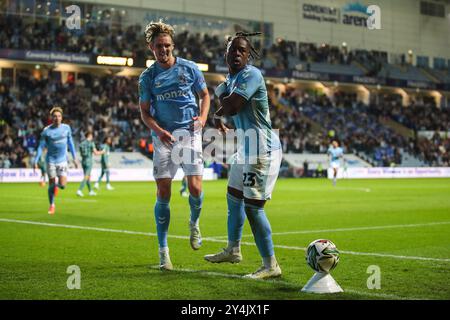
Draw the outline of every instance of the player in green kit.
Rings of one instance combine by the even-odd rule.
[[[93,164],[93,154],[97,155],[101,155],[105,152],[97,150],[93,141],[93,135],[90,131],[86,135],[86,139],[79,145],[80,153],[82,158],[82,162],[81,162],[84,175],[84,178],[81,183],[77,192],[77,196],[83,197],[84,195],[82,191],[85,185],[87,185],[89,191],[89,195],[93,196],[97,194],[92,190],[90,182],[90,176]]]
[[[97,182],[95,183],[94,188],[98,190],[99,189],[99,185],[104,175],[106,175],[106,183],[107,181],[106,189],[109,190],[114,190],[114,189],[110,184],[110,180],[109,161],[110,149],[112,142],[112,141],[111,137],[106,137],[103,142],[101,146],[101,150],[103,153],[101,157],[101,174],[99,177]]]

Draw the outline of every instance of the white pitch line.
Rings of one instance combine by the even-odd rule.
[[[360,187],[362,188],[350,187],[343,187],[338,186],[331,188],[327,189],[321,188],[296,188],[296,190],[301,191],[318,191],[322,192],[335,191],[344,191],[349,190],[354,191],[369,192],[373,191],[369,188],[368,188]]]
[[[281,280],[268,279],[266,280],[259,279],[245,278],[241,275],[224,273],[209,271],[188,269],[184,268],[174,268],[173,272],[194,273],[209,276],[223,277],[227,278],[240,279],[247,281],[255,281],[267,283],[279,284],[299,289],[299,294],[304,294],[300,292],[301,287],[293,283]],[[426,300],[427,298],[404,297],[392,294],[376,293],[370,292],[366,292],[352,289],[344,288],[344,294],[347,293],[384,299],[407,300]],[[152,266],[151,269],[159,270],[159,266]]]
[[[366,192],[371,192],[371,189],[369,188],[361,188],[345,187],[337,187],[331,190],[350,190]]]
[[[334,229],[312,230],[301,230],[297,231],[277,232],[272,233],[272,235],[280,235],[303,234],[319,233],[332,232],[354,231],[371,230],[378,230],[400,228],[407,228],[420,227],[440,225],[445,225],[450,224],[450,221],[445,221],[443,222],[435,222],[419,224],[408,224],[392,225],[378,226],[362,227],[342,228]],[[220,239],[227,238],[227,236],[219,236],[215,237],[210,238]],[[252,233],[246,235],[242,235],[242,237],[253,237]]]
[[[58,199],[58,201],[65,202],[78,202],[76,203],[83,202],[96,202],[99,200],[93,199],[88,199],[82,198],[80,197],[76,199],[68,198],[64,198],[57,197]],[[7,199],[5,200],[13,198],[14,199],[21,199],[21,201],[22,203],[24,199],[30,200],[34,199],[37,200],[41,200],[44,198],[40,197],[20,196],[14,196],[8,195]],[[26,201],[29,202],[31,201]]]
[[[150,233],[135,231],[124,230],[104,228],[72,225],[48,223],[42,222],[22,220],[8,219],[0,218],[0,222],[6,222],[24,224],[36,225],[52,227],[56,227],[74,229],[86,230],[117,233],[130,234],[149,236],[157,236],[157,233]],[[440,258],[435,258],[412,256],[403,256],[390,254],[357,252],[351,251],[340,250],[341,253],[352,255],[367,256],[371,256],[391,258],[406,260],[432,261],[445,262],[450,262],[450,259]],[[299,250],[304,251],[307,249],[303,247],[276,245],[273,247],[278,248],[292,250]],[[227,240],[221,240],[207,237],[202,239],[210,242],[227,243]],[[168,238],[181,239],[190,239],[190,236],[169,235]],[[255,243],[251,242],[241,242],[241,245],[255,246]]]
[[[392,258],[406,260],[432,261],[445,262],[450,262],[450,259],[442,258],[434,258],[415,256],[406,256],[389,254],[379,253],[358,252],[342,250],[339,250],[340,253],[349,254],[349,255],[370,256],[388,258]],[[306,251],[307,248],[303,247],[292,246],[280,245],[274,245],[275,248],[279,248],[291,250],[295,250]],[[255,245],[254,243],[248,242],[241,242],[241,244],[246,245]]]

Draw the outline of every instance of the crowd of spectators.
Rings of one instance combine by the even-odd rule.
[[[416,100],[412,100],[407,107],[402,106],[401,100],[400,98],[390,97],[387,95],[383,95],[378,102],[371,105],[371,111],[376,114],[388,117],[414,131],[446,131],[450,126],[450,109],[446,108],[441,109],[437,107],[434,99],[430,97],[418,98]]]
[[[431,139],[423,138],[417,138],[416,150],[415,150],[418,154],[420,159],[430,166],[444,166],[446,167],[450,166],[450,138],[447,134],[443,136],[437,132],[435,132]]]
[[[48,112],[54,104],[63,107],[65,122],[72,126],[74,139],[78,142],[83,139],[86,132],[90,131],[94,132],[97,141],[102,141],[104,137],[109,136],[113,137],[112,149],[116,151],[134,151],[138,149],[138,139],[149,134],[140,120],[137,93],[137,78],[82,75],[76,80],[72,79],[63,84],[57,77],[44,77],[36,80],[29,71],[20,71],[18,75],[17,83],[19,90],[12,90],[4,84],[0,86],[0,119],[1,123],[0,140],[1,159],[3,167],[8,166],[22,167],[30,165],[29,156],[34,154],[39,142],[39,135],[42,129],[51,122]]]
[[[145,60],[152,55],[147,47],[143,31],[145,26],[137,25],[132,25],[124,27],[117,26],[113,28],[106,24],[94,21],[88,22],[81,31],[72,31],[65,27],[64,21],[59,23],[59,19],[51,19],[44,21],[38,21],[31,18],[27,19],[12,15],[0,14],[0,48],[28,50],[40,50],[102,55],[125,56],[134,58],[135,64],[145,66]],[[184,31],[175,33],[174,43],[176,43],[175,54],[198,62],[211,63],[212,61],[223,60],[224,40],[220,41],[218,37],[205,34],[195,34]]]
[[[378,117],[384,117],[389,118],[404,126],[412,131],[412,135],[408,142],[410,146],[411,153],[415,155],[422,161],[429,165],[435,166],[440,165],[446,166],[449,165],[449,137],[445,136],[442,137],[438,132],[450,132],[450,108],[438,108],[435,103],[434,99],[425,97],[415,99],[410,101],[407,107],[402,106],[401,97],[397,95],[384,94],[377,97],[377,101],[371,103],[369,111]],[[427,138],[420,134],[421,131],[429,131],[434,132],[433,137]]]
[[[353,59],[353,52],[349,52],[345,46],[341,47],[333,46],[325,44],[318,46],[312,43],[300,43],[299,48],[299,57],[301,61],[316,62],[322,63],[337,64],[350,64]]]
[[[278,102],[283,105],[290,106],[297,118],[302,119],[309,118],[320,126],[320,130],[310,130],[311,126],[305,120],[298,122],[297,126],[303,124],[305,131],[295,130],[282,137],[282,142],[286,152],[300,152],[325,153],[332,139],[337,139],[348,153],[355,153],[375,165],[381,166],[400,165],[402,160],[400,149],[411,152],[410,146],[406,138],[398,134],[388,127],[379,122],[377,118],[369,112],[369,107],[357,101],[355,94],[348,94],[338,91],[331,100],[326,95],[296,90],[291,90],[283,94]],[[299,141],[300,148],[294,148],[294,141]]]
[[[0,14],[0,48],[28,50],[40,50],[102,55],[128,56],[137,59],[143,59],[145,53],[145,39],[142,35],[142,27],[139,25],[133,25],[122,28],[111,28],[107,25],[101,23],[93,22],[86,23],[82,31],[72,31],[65,27],[65,22],[58,19],[36,20],[31,17],[24,18],[13,15]]]
[[[137,65],[144,66],[146,58],[152,56],[146,45],[143,33],[145,26],[139,24],[126,26],[104,24],[100,21],[92,20],[84,23],[82,30],[74,31],[65,27],[65,21],[55,18],[43,20],[0,13],[0,48],[28,50],[38,50],[68,52],[98,55],[108,55],[132,57]],[[253,39],[254,45],[260,52],[261,59],[255,62],[259,67],[273,68],[284,70],[294,66],[289,61],[304,62],[317,62],[333,64],[350,64],[354,61],[359,61],[367,70],[367,74],[374,76],[381,68],[381,62],[387,62],[386,54],[365,50],[349,50],[346,45],[341,47],[324,44],[318,45],[311,43],[297,43],[278,39],[270,47],[264,48],[260,46],[260,38]],[[176,43],[175,54],[198,62],[209,63],[223,63],[223,53],[226,39],[206,33],[191,33],[187,31],[176,30],[174,42]]]
[[[60,105],[64,110],[64,118],[72,127],[76,143],[84,139],[84,134],[88,131],[93,131],[97,142],[108,136],[113,137],[113,151],[144,151],[147,155],[150,151],[151,141],[149,132],[140,120],[137,91],[137,77],[97,76],[87,74],[79,74],[77,79],[71,78],[63,85],[57,73],[51,73],[38,79],[29,71],[22,70],[17,73],[17,91],[4,84],[0,85],[0,167],[23,167],[30,166],[30,161],[36,150],[42,128],[51,122],[47,111],[54,105]],[[290,89],[282,93],[270,87],[269,94],[271,117],[274,128],[280,129],[280,138],[284,153],[326,153],[331,139],[338,139],[348,153],[355,153],[375,165],[383,166],[398,165],[402,162],[401,150],[414,155],[429,165],[449,165],[450,138],[436,134],[430,139],[416,137],[408,139],[380,122],[380,117],[390,116],[383,108],[358,102],[355,94],[336,92],[332,98],[314,92],[295,89]],[[407,108],[402,107],[396,114],[408,117]],[[210,116],[208,126],[213,126]],[[213,87],[209,87],[212,99]],[[448,110],[441,110],[442,114],[447,114]],[[432,129],[444,128],[440,126]]]
[[[301,152],[324,153],[328,147],[330,139],[338,138],[349,152],[359,153],[377,165],[401,164],[401,150],[415,155],[430,166],[448,163],[449,138],[434,135],[432,139],[421,138],[416,134],[411,138],[406,138],[379,122],[380,117],[388,117],[417,133],[418,130],[448,131],[450,124],[450,111],[437,108],[432,101],[424,100],[412,101],[410,107],[404,108],[398,98],[384,98],[367,106],[357,101],[356,96],[339,92],[331,99],[324,95],[296,90],[289,90],[280,94],[276,92],[271,98],[271,116],[275,128],[282,128],[280,135],[284,152]],[[0,125],[0,165],[5,166],[25,166],[36,149],[40,130],[49,123],[48,110],[55,104],[62,106],[67,120],[71,122],[76,140],[81,140],[85,131],[94,131],[99,140],[108,135],[113,136],[113,149],[127,151],[139,149],[150,150],[151,142],[139,117],[137,90],[137,79],[114,76],[96,76],[81,73],[76,80],[72,75],[62,84],[60,73],[42,72],[43,76],[37,78],[30,71],[18,71],[17,76],[17,89],[13,90],[3,83],[0,87],[1,120]],[[66,51],[77,53],[130,56],[142,62],[150,55],[143,36],[143,26],[112,27],[98,22],[89,22],[80,33],[73,33],[57,20],[31,20],[17,16],[0,14],[0,48]],[[387,62],[386,53],[363,50],[348,50],[347,45],[337,46],[295,43],[277,39],[273,45],[262,49],[258,40],[254,44],[261,54],[257,66],[267,66],[267,61],[275,61],[274,68],[289,69],[291,60],[335,64],[349,64],[355,61],[365,66],[368,75],[376,75],[382,64]],[[216,36],[182,31],[175,34],[175,55],[201,62],[212,63],[223,63],[224,40]],[[320,126],[319,130],[311,128],[314,122]]]
[[[106,23],[101,20],[92,19],[83,21],[83,26],[81,30],[69,30],[65,25],[65,21],[55,17],[51,18],[44,18],[12,15],[0,13],[0,48],[12,49],[56,51],[100,55],[126,56],[133,58],[135,66],[144,66],[147,59],[153,56],[147,47],[143,33],[145,26],[141,24],[126,25]],[[367,76],[378,77],[388,61],[386,52],[362,49],[351,49],[344,43],[339,46],[324,43],[320,44],[310,43],[298,43],[278,38],[274,43],[267,47],[261,46],[261,39],[257,38],[252,39],[253,45],[259,50],[261,59],[255,60],[255,66],[283,71],[305,63],[308,71],[311,63],[321,63],[345,65],[357,63],[359,67]],[[182,28],[175,30],[175,54],[198,62],[207,63],[224,64],[223,54],[225,46],[225,35],[218,36],[210,34],[206,31],[202,33],[193,33]],[[236,31],[241,31],[236,24]]]

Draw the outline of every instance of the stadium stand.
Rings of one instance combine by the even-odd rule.
[[[348,152],[353,153],[375,166],[410,165],[449,166],[450,138],[436,133],[450,130],[450,109],[438,108],[432,99],[413,100],[405,107],[399,98],[384,97],[378,102],[363,103],[353,94],[337,92],[331,97],[315,92],[304,90],[292,90],[281,94],[271,87],[270,92],[272,109],[271,116],[275,128],[283,128],[280,133],[284,153],[322,153],[326,151],[331,138],[339,138]],[[65,117],[72,125],[76,141],[82,140],[85,131],[93,131],[98,141],[108,135],[113,136],[113,151],[140,151],[151,156],[151,140],[139,117],[136,77],[103,76],[85,72],[79,73],[76,79],[70,75],[65,84],[56,72],[49,71],[48,76],[36,77],[30,70],[18,70],[15,86],[6,82],[0,84],[1,125],[0,138],[0,167],[28,167],[37,145],[39,132],[49,121],[46,112],[55,104],[61,105],[65,111]],[[301,43],[297,44],[278,39],[269,47],[261,48],[261,59],[254,63],[264,69],[289,70],[295,69],[319,73],[399,79],[410,81],[426,81],[450,83],[450,73],[444,69],[419,68],[408,64],[399,65],[389,64],[386,53],[361,49],[350,50],[344,45],[340,47],[323,44]],[[141,36],[143,27],[138,25],[112,27],[96,22],[89,22],[84,33],[77,35],[69,34],[63,24],[56,24],[56,20],[32,19],[11,15],[0,14],[0,49],[18,49],[49,50],[97,55],[102,54],[132,57],[142,66],[150,55]],[[224,41],[216,36],[184,31],[176,34],[177,47],[175,55],[206,63],[223,64]],[[430,137],[419,136],[420,131],[437,131]],[[405,132],[412,130],[412,134],[401,134],[398,127],[403,127]],[[209,83],[212,94],[214,83]]]

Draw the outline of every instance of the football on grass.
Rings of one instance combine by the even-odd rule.
[[[335,268],[339,261],[339,252],[334,243],[329,240],[323,239],[319,239],[310,243],[307,249],[306,254],[306,260],[308,264],[314,271],[324,273],[328,273]]]

